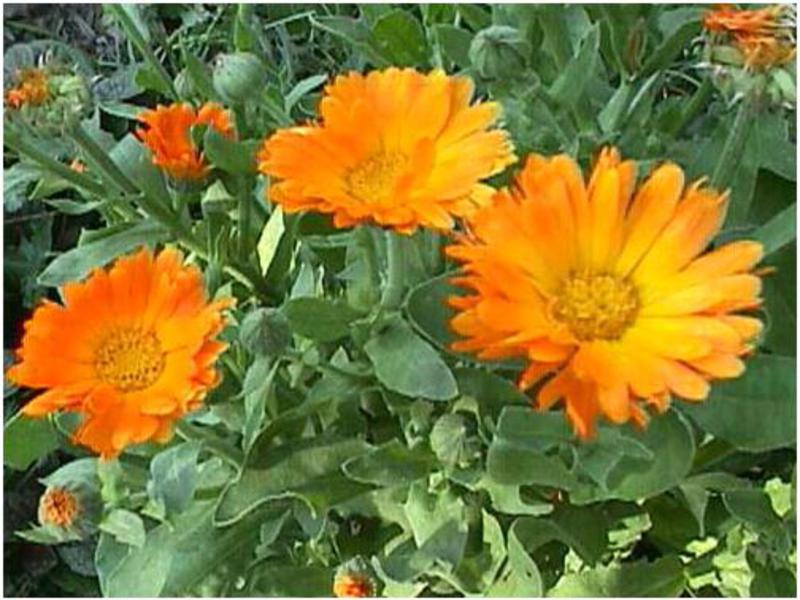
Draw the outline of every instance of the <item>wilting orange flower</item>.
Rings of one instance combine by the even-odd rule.
[[[18,84],[5,92],[5,104],[12,108],[18,109],[25,105],[37,106],[45,102],[49,96],[49,88],[47,78],[43,69],[35,68],[20,70],[17,75],[18,80]]]
[[[451,322],[455,331],[466,338],[453,344],[455,350],[475,352],[483,359],[524,356],[530,363],[518,382],[526,390],[546,375],[551,375],[538,392],[536,403],[543,410],[564,399],[567,415],[579,437],[591,437],[598,414],[618,424],[632,419],[642,426],[646,421],[645,404],[665,411],[671,395],[698,402],[708,396],[710,379],[736,377],[745,370],[741,358],[763,327],[758,319],[734,313],[759,306],[761,281],[751,270],[763,254],[760,243],[738,240],[702,254],[723,223],[727,197],[697,182],[685,188],[683,170],[670,162],[659,167],[634,191],[636,179],[634,162],[621,160],[615,149],[603,150],[586,185],[577,164],[567,156],[530,156],[512,189],[497,192],[493,205],[475,214],[468,233],[447,249],[448,255],[463,263],[463,275],[453,281],[472,293],[449,300],[460,312]]]
[[[371,578],[365,574],[349,572],[336,575],[334,582],[333,589],[334,596],[343,598],[372,597],[375,593],[375,585]]]
[[[23,413],[31,417],[39,417],[61,410],[80,413],[84,420],[74,434],[75,442],[89,447],[104,457],[113,457],[129,445],[151,440],[163,442],[171,438],[173,422],[201,405],[206,392],[220,380],[213,363],[227,345],[214,339],[224,325],[223,310],[232,304],[231,300],[207,301],[201,273],[196,267],[184,265],[179,251],[166,249],[154,256],[150,250],[143,249],[136,254],[121,258],[109,269],[96,269],[85,282],[67,284],[62,291],[64,305],[46,300],[27,322],[21,347],[17,352],[19,361],[6,372],[9,379],[17,384],[46,390],[23,408]]]
[[[80,504],[77,495],[67,488],[57,487],[48,487],[39,500],[38,515],[39,521],[43,524],[49,524],[66,529],[72,525],[80,510]]]
[[[721,5],[704,15],[704,26],[707,31],[723,36],[729,36],[732,43],[744,56],[746,66],[753,68],[763,68],[783,64],[792,60],[795,55],[795,47],[792,33],[795,26],[788,17],[789,6],[779,5],[768,6],[757,10],[740,10],[728,5]]]
[[[191,137],[191,130],[194,126],[205,125],[214,129],[228,137],[233,137],[234,133],[233,127],[229,114],[215,103],[206,103],[197,111],[191,106],[182,102],[166,106],[159,105],[156,109],[144,111],[137,119],[148,127],[136,129],[136,135],[149,149],[153,155],[153,163],[161,168],[174,178],[180,180],[199,180],[206,176],[209,169],[200,150],[196,148]]]
[[[270,198],[288,212],[309,210],[333,214],[335,226],[346,227],[363,222],[371,222],[409,234],[420,226],[446,230],[453,226],[453,218],[467,215],[488,201],[492,189],[478,182],[500,171],[515,160],[511,143],[504,131],[490,128],[500,115],[500,106],[492,101],[470,105],[473,83],[466,77],[449,77],[439,70],[426,75],[411,69],[390,68],[365,75],[354,73],[340,76],[327,86],[320,107],[321,123],[280,130],[265,142],[258,156],[259,170],[281,180],[270,187]]]

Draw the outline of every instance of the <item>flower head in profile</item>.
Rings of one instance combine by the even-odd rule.
[[[424,75],[412,69],[390,68],[366,74],[352,73],[338,77],[326,87],[319,109],[322,122],[280,130],[266,140],[258,156],[259,171],[278,180],[270,188],[270,198],[288,212],[308,210],[332,214],[336,226],[345,227],[368,221],[403,233],[412,233],[419,227],[449,230],[454,218],[468,215],[488,201],[491,189],[479,182],[500,171],[515,160],[511,144],[504,130],[492,129],[500,114],[499,104],[492,102],[469,104],[474,88],[466,77],[449,77],[439,70]]]
[[[198,111],[186,103],[177,103],[167,106],[159,105],[156,109],[146,110],[139,115],[138,120],[146,126],[136,130],[136,135],[153,155],[153,163],[165,171],[176,180],[195,181],[202,179],[208,174],[209,168],[205,161],[201,150],[197,148],[192,138],[192,128],[203,125],[214,129],[226,137],[233,137],[234,129],[228,112],[215,103],[206,103]]]
[[[587,184],[577,164],[567,156],[530,156],[511,190],[498,191],[492,205],[475,214],[468,232],[446,251],[462,265],[462,275],[453,281],[469,291],[449,301],[459,312],[450,324],[464,338],[453,344],[454,350],[474,352],[483,360],[522,356],[529,362],[518,383],[525,390],[541,382],[535,402],[542,410],[562,401],[575,431],[582,439],[592,436],[598,415],[619,424],[631,420],[643,426],[647,419],[646,406],[665,411],[672,395],[695,402],[707,398],[711,379],[737,377],[744,371],[743,356],[749,352],[762,327],[760,320],[739,313],[759,307],[761,282],[752,270],[763,254],[760,243],[739,240],[703,253],[722,225],[727,197],[698,182],[685,186],[683,170],[669,162],[657,168],[637,188],[634,162],[621,160],[615,149],[602,151]]]
[[[195,267],[183,264],[181,253],[167,248],[156,255],[143,248],[139,253],[118,259],[109,269],[96,269],[85,281],[66,284],[62,291],[64,305],[46,300],[27,321],[21,346],[17,352],[18,362],[7,371],[7,378],[16,384],[44,391],[21,409],[26,416],[39,417],[62,410],[76,412],[84,418],[74,434],[74,442],[87,446],[105,458],[117,456],[126,446],[152,440],[162,442],[171,438],[173,422],[200,406],[208,390],[217,384],[219,376],[213,364],[227,345],[214,339],[226,323],[222,311],[233,303],[229,300],[207,301],[201,272]]]
[[[39,520],[42,525],[50,525],[62,528],[66,528],[71,527],[79,514],[80,510],[80,501],[78,495],[71,490],[65,487],[48,487],[39,499],[38,516]]]
[[[44,103],[48,100],[50,93],[47,76],[43,68],[29,68],[18,71],[15,78],[16,84],[5,91],[4,99],[7,107],[14,109],[18,109],[25,105],[34,106],[38,106]]]
[[[791,5],[774,5],[756,9],[746,10],[734,8],[730,5],[721,5],[706,13],[703,20],[704,28],[724,43],[728,43],[742,54],[745,66],[758,71],[790,62],[795,56],[794,27]]]
[[[370,567],[362,557],[356,556],[338,567],[334,580],[333,587],[333,596],[343,598],[374,597],[377,591],[375,581]]]

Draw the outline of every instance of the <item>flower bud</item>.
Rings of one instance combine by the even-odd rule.
[[[244,52],[219,55],[216,59],[213,74],[213,84],[215,89],[225,102],[233,104],[240,104],[260,93],[266,83],[266,71],[258,57],[253,54]]]
[[[469,58],[478,76],[486,80],[504,79],[519,76],[520,72],[527,66],[527,58],[531,51],[529,43],[523,38],[518,30],[512,27],[503,25],[494,25],[478,32],[472,41],[469,51]]]
[[[369,566],[361,557],[357,557],[343,564],[338,568],[333,585],[333,594],[337,597],[355,598],[360,597],[374,597],[376,594],[376,585]]]
[[[198,96],[197,91],[190,77],[186,68],[183,68],[174,79],[174,85],[179,97],[184,100],[191,100]]]

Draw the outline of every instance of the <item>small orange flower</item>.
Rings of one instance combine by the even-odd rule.
[[[580,438],[591,437],[597,416],[603,415],[615,423],[646,424],[645,404],[665,411],[671,395],[694,401],[706,399],[711,379],[737,377],[745,370],[741,357],[752,350],[752,343],[763,327],[758,319],[736,313],[759,307],[761,280],[751,271],[763,254],[760,243],[738,240],[702,254],[723,223],[727,197],[697,182],[685,188],[683,170],[670,162],[659,167],[636,189],[635,165],[621,160],[615,149],[603,150],[587,185],[576,162],[564,155],[548,158],[531,154],[512,189],[497,192],[493,205],[478,212],[470,223],[470,232],[446,249],[449,255],[462,263],[463,274],[453,282],[471,291],[468,295],[450,298],[450,304],[460,311],[450,324],[464,339],[453,344],[454,350],[475,352],[482,359],[524,356],[530,363],[519,379],[520,388],[527,389],[546,375],[551,375],[538,392],[536,403],[543,410],[563,399],[567,416]]]
[[[127,446],[151,440],[165,442],[171,437],[173,422],[200,406],[206,393],[220,380],[213,363],[227,345],[214,339],[224,326],[223,310],[233,304],[231,300],[207,301],[201,272],[195,267],[184,265],[182,255],[176,250],[166,249],[154,256],[150,250],[143,249],[136,254],[118,259],[110,269],[96,269],[85,282],[67,284],[62,291],[64,305],[46,300],[27,322],[21,347],[17,352],[19,362],[8,370],[7,377],[16,384],[47,390],[22,408],[25,416],[40,417],[61,410],[76,412],[83,416],[83,422],[74,434],[74,442],[87,446],[104,457],[114,457]]]
[[[18,109],[25,105],[37,106],[42,104],[49,98],[49,89],[47,77],[43,69],[35,68],[20,70],[17,75],[18,80],[18,84],[5,92],[5,104],[11,108]]]
[[[191,137],[191,130],[194,126],[205,125],[230,138],[235,134],[229,113],[214,103],[206,103],[197,111],[190,105],[183,103],[178,103],[168,106],[159,105],[156,109],[144,111],[137,119],[148,127],[136,129],[135,134],[149,149],[153,155],[153,163],[164,170],[175,179],[194,181],[204,178],[207,174],[209,169],[205,162],[202,154],[195,146]]]
[[[744,56],[745,65],[751,68],[761,69],[787,63],[794,58],[796,51],[792,34],[794,26],[787,14],[790,7],[781,5],[774,5],[755,10],[740,10],[728,5],[720,5],[714,10],[707,13],[704,18],[704,26],[706,30],[729,40]]]
[[[82,163],[79,159],[75,158],[71,162],[69,166],[70,169],[78,173],[83,173],[86,171],[86,167],[84,163]]]
[[[333,590],[334,596],[345,598],[370,597],[374,596],[375,592],[375,587],[374,583],[370,577],[364,574],[351,572],[337,574],[334,581]]]
[[[77,495],[68,489],[60,487],[48,487],[43,495],[39,498],[38,517],[41,524],[46,525],[54,525],[61,528],[68,528],[72,526],[80,510],[80,504]]]
[[[321,123],[280,130],[265,142],[258,156],[260,172],[282,180],[270,186],[269,197],[289,212],[309,210],[332,214],[336,227],[347,227],[363,222],[373,222],[402,233],[413,233],[419,226],[447,230],[453,226],[453,217],[463,217],[487,202],[492,190],[478,182],[500,171],[516,159],[505,131],[490,128],[500,115],[500,106],[492,101],[470,105],[473,83],[466,77],[449,77],[439,70],[426,75],[411,69],[390,68],[365,75],[356,73],[340,76],[327,86],[320,107]]]

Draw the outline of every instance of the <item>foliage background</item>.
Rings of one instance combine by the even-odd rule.
[[[385,258],[385,239],[376,231],[338,232],[317,215],[286,217],[261,200],[265,182],[252,174],[249,155],[257,141],[276,128],[313,117],[324,80],[342,71],[400,65],[468,73],[476,80],[478,96],[499,98],[518,153],[567,151],[586,165],[598,146],[613,142],[645,172],[654,160],[675,159],[693,178],[716,172],[740,106],[704,62],[699,6],[350,5],[132,5],[14,10],[4,20],[6,74],[46,52],[89,76],[97,106],[83,127],[136,188],[133,195],[168,197],[164,181],[129,134],[139,108],[172,99],[212,100],[214,57],[236,49],[261,56],[268,73],[266,88],[236,111],[248,126],[236,147],[206,138],[208,156],[219,178],[195,200],[191,227],[204,246],[204,265],[211,293],[234,293],[239,299],[223,384],[168,447],[140,447],[112,463],[98,464],[67,442],[68,419],[28,422],[14,415],[31,394],[5,385],[4,490],[4,590],[7,595],[329,595],[335,568],[356,555],[371,563],[383,595],[795,595],[796,132],[793,109],[764,105],[747,128],[742,154],[722,173],[733,194],[723,239],[756,236],[770,251],[763,264],[777,270],[765,280],[766,333],[743,378],[717,386],[705,405],[678,404],[644,433],[604,426],[592,444],[575,443],[560,414],[533,414],[512,384],[515,371],[504,364],[482,366],[446,350],[448,313],[440,301],[448,292],[439,236],[423,232],[406,241],[408,294],[400,315],[377,315],[374,306]],[[7,148],[4,157],[4,343],[6,363],[19,340],[22,322],[41,297],[57,297],[56,286],[141,244],[168,241],[172,235],[153,221],[108,221],[108,201]],[[89,465],[106,507],[98,535],[58,546],[31,542],[13,534],[33,523],[41,479],[63,465]],[[30,143],[59,162],[83,155],[70,137],[41,136]],[[263,289],[250,293],[224,270],[232,262],[263,275]],[[369,246],[377,253],[378,271],[368,269]]]

